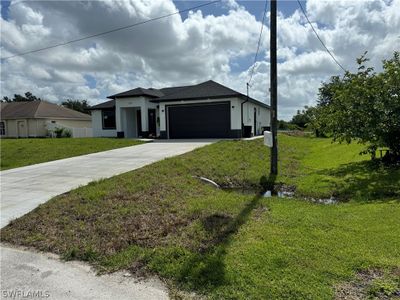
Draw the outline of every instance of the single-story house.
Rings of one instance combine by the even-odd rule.
[[[43,137],[47,136],[49,127],[53,128],[57,127],[72,128],[90,128],[92,127],[90,115],[66,108],[62,106],[44,101],[31,101],[29,102],[4,102],[0,103],[0,135],[3,137]]]
[[[262,129],[270,126],[270,107],[264,103],[256,100],[211,80],[196,85],[164,88],[159,89],[151,88],[137,88],[110,96],[111,100],[91,107],[92,113],[93,135],[99,137],[125,137],[129,138],[146,137],[158,137],[166,139],[185,138],[239,138],[243,136],[244,128],[251,131],[251,135],[257,135],[262,134]]]

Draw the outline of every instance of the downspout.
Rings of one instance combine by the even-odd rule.
[[[246,83],[247,91],[247,95],[246,100],[241,103],[241,137],[243,137],[244,126],[243,119],[243,104],[249,101],[249,83]]]

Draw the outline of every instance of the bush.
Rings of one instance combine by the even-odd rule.
[[[60,127],[58,127],[54,129],[54,132],[57,138],[61,138],[63,136],[64,128]]]
[[[71,130],[67,129],[64,129],[63,133],[63,137],[67,138],[71,138],[72,137],[72,133]]]
[[[70,138],[72,137],[72,133],[71,130],[70,130],[62,127],[58,127],[54,129],[54,132],[57,138]]]

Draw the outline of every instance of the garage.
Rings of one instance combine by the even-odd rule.
[[[169,138],[175,139],[186,138],[225,138],[230,136],[230,102],[218,102],[216,103],[193,104],[183,105],[173,105],[167,106],[168,114],[168,126]]]

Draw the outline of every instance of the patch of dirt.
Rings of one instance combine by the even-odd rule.
[[[242,194],[247,195],[259,195],[261,192],[261,188],[257,187],[250,186],[246,187],[245,186],[241,187],[222,187],[221,186],[222,190],[229,192],[233,192]]]
[[[284,134],[290,136],[300,137],[311,136],[312,134],[312,132],[299,130],[287,130],[283,131],[279,131],[279,133]]]
[[[136,260],[138,261],[134,261],[130,267],[128,269],[129,272],[139,279],[143,279],[150,278],[148,277],[155,275],[151,273],[146,266],[146,263],[142,260]]]
[[[261,205],[254,210],[253,218],[257,220],[260,219],[263,214],[268,211],[268,207],[264,206],[265,205]]]
[[[215,213],[217,214],[213,214],[206,217],[201,220],[202,222],[203,227],[208,231],[213,232],[222,230],[221,229],[221,228],[225,227],[233,220],[232,216],[225,214]]]
[[[335,287],[335,295],[334,299],[339,300],[351,300],[374,299],[380,299],[384,300],[395,299],[400,299],[400,267],[389,271],[382,271],[384,270],[374,269],[366,270],[358,272],[356,279],[350,282],[346,282],[339,284]]]

